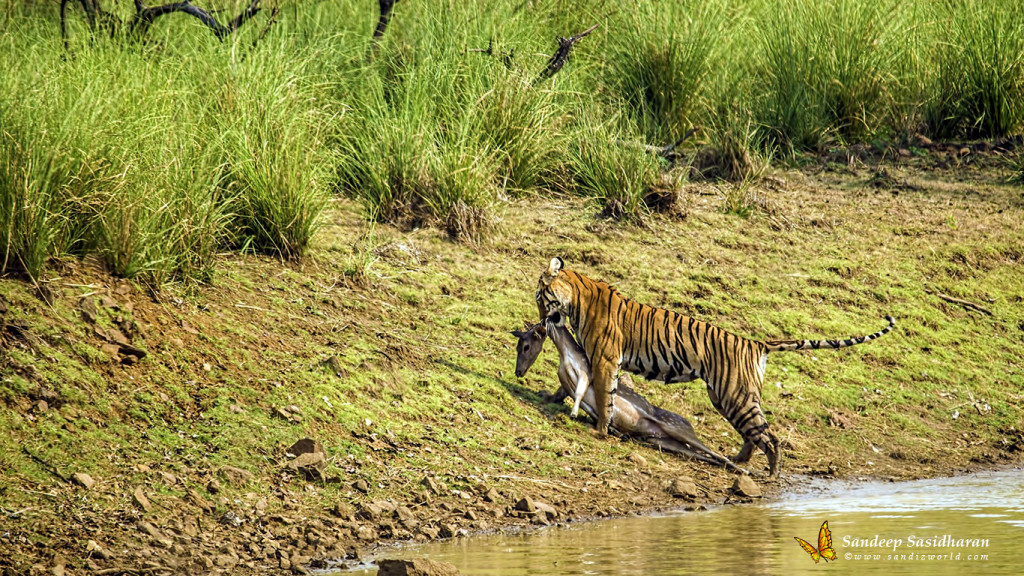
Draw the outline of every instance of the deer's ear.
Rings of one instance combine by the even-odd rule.
[[[521,338],[523,337],[525,333],[521,331],[517,330],[512,330],[510,333],[517,338]]]
[[[546,329],[543,323],[537,325],[537,330],[536,328],[537,333],[541,335],[542,336],[546,336]]]

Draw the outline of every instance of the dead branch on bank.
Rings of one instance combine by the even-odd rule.
[[[975,303],[957,298],[938,292],[926,290],[927,293],[932,294],[944,301],[961,306],[968,310],[973,310],[993,317],[993,313],[990,310]]]
[[[599,24],[597,24],[580,33],[569,38],[559,37],[559,46],[555,53],[551,56],[545,69],[538,78],[537,82],[550,78],[562,68],[568,60],[570,52],[574,44],[575,44],[595,30]]]
[[[146,7],[141,0],[134,0],[136,13],[126,24],[118,16],[103,9],[98,0],[77,0],[85,13],[91,34],[100,29],[106,31],[113,37],[123,30],[126,34],[126,39],[138,41],[144,39],[150,27],[157,18],[169,14],[179,12],[192,16],[201,22],[221,41],[232,35],[260,11],[259,0],[254,0],[226,25],[220,23],[207,11],[195,5],[189,0],[150,7]],[[60,20],[61,32],[66,50],[70,51],[70,41],[67,25],[67,7],[75,0],[61,0],[60,11]],[[272,22],[278,11],[275,5],[271,16]],[[256,40],[265,35],[265,29]]]
[[[676,152],[676,148],[687,140],[699,130],[695,127],[689,130],[680,138],[671,144],[662,147],[647,144],[622,140],[615,140],[619,145],[630,147],[638,147],[651,154],[656,155],[669,161],[673,161],[682,157],[682,153]]]

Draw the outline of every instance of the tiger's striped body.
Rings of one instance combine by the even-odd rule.
[[[736,462],[747,461],[756,445],[766,454],[773,477],[778,474],[779,442],[770,431],[760,404],[768,352],[828,348],[841,348],[873,340],[889,332],[895,321],[888,316],[889,326],[871,335],[840,340],[755,341],[738,336],[704,322],[675,312],[646,305],[624,298],[610,285],[562,268],[562,261],[556,258],[541,277],[536,295],[541,320],[558,311],[565,315],[590,360],[599,431],[606,432],[614,380],[619,369],[668,383],[704,379],[712,403],[745,440]]]

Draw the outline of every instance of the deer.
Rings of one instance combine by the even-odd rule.
[[[691,424],[683,417],[673,412],[654,406],[632,388],[630,374],[620,373],[613,387],[610,410],[610,428],[620,436],[634,438],[666,451],[745,474],[749,473],[702,443],[697,436]],[[569,397],[573,399],[572,418],[577,417],[580,407],[596,422],[595,396],[590,384],[590,363],[583,349],[567,328],[561,315],[556,313],[537,324],[526,323],[524,330],[514,330],[510,333],[517,338],[516,377],[523,377],[538,357],[547,336],[553,340],[559,355],[558,375],[561,389],[551,396],[553,401],[560,402]]]

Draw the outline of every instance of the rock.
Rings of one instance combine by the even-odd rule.
[[[174,486],[177,482],[177,477],[170,473],[165,471],[161,471],[160,476],[163,483],[169,486]]]
[[[373,502],[368,503],[364,503],[359,506],[358,516],[363,519],[371,521],[377,520],[382,516],[383,512],[382,508],[377,504]]]
[[[222,487],[219,481],[215,477],[208,482],[207,487],[207,492],[213,495],[220,493]]]
[[[109,340],[121,346],[131,346],[131,342],[128,338],[120,329],[112,327],[106,330],[106,335]]]
[[[459,576],[459,571],[454,565],[424,558],[410,560],[399,560],[387,559],[378,561],[379,570],[377,576]]]
[[[338,502],[331,510],[332,513],[339,518],[349,520],[354,517],[354,513],[353,509],[349,504],[342,502]]]
[[[342,361],[338,356],[333,355],[324,361],[322,364],[332,371],[339,378],[346,376],[347,372]]]
[[[400,506],[395,509],[394,513],[394,517],[403,523],[416,520],[416,516],[414,512],[406,506]]]
[[[80,299],[79,307],[83,320],[92,324],[96,322],[98,311],[94,299],[89,297]]]
[[[103,548],[94,540],[87,540],[86,549],[89,555],[106,560],[110,559],[114,557],[113,553]]]
[[[231,466],[223,466],[218,469],[218,474],[234,487],[242,487],[250,483],[255,479],[255,475],[247,470]]]
[[[152,504],[145,495],[141,487],[135,489],[133,493],[133,500],[138,507],[142,508],[146,512],[150,512],[152,509]]]
[[[118,345],[110,343],[105,343],[100,347],[100,351],[105,355],[111,359],[115,361],[119,359],[119,354],[120,348]]]
[[[536,513],[537,509],[535,504],[533,500],[529,497],[524,497],[518,501],[515,505],[515,510],[532,514]]]
[[[538,515],[542,515],[549,521],[557,519],[559,514],[554,507],[540,500],[534,500],[533,503]]]
[[[431,477],[428,476],[423,478],[421,482],[422,485],[427,488],[427,490],[437,495],[441,495],[443,491],[443,485],[441,484]]]
[[[641,454],[634,452],[629,454],[628,460],[637,466],[642,468],[648,465],[647,461]]]
[[[313,453],[303,453],[299,455],[293,460],[287,463],[285,467],[296,471],[304,475],[307,480],[315,481],[324,479],[324,471],[327,465],[325,454],[322,452],[315,452]]]
[[[852,424],[849,418],[841,413],[829,410],[829,426],[837,428],[846,429],[851,428]]]
[[[457,527],[453,525],[449,524],[440,524],[438,534],[442,538],[454,538],[457,533]]]
[[[436,527],[430,526],[424,526],[420,528],[420,533],[430,539],[437,539],[439,535],[439,531]]]
[[[325,451],[320,442],[309,438],[303,438],[296,442],[286,450],[286,456],[293,457],[297,457],[303,454],[316,453],[325,454]],[[287,413],[289,418],[291,417],[291,413]]]
[[[496,502],[500,499],[500,495],[496,489],[492,487],[487,490],[483,497],[485,501],[492,503]]]
[[[143,520],[140,520],[136,525],[137,529],[142,532],[154,538],[159,538],[163,536],[160,530],[150,523]]]
[[[363,479],[359,479],[351,485],[356,490],[365,494],[369,492],[370,487],[367,481]]]
[[[678,498],[695,499],[698,495],[698,490],[694,481],[688,477],[681,477],[672,481],[666,489],[668,493],[674,497]]]
[[[66,560],[64,556],[60,554],[55,554],[52,560],[52,571],[53,576],[64,576],[65,574]]]
[[[194,489],[189,489],[187,496],[188,501],[205,511],[211,509],[213,506],[200,494]]]
[[[364,541],[374,541],[378,538],[376,530],[369,526],[364,525],[360,526],[357,532],[357,538]]]
[[[95,484],[95,482],[88,474],[79,472],[73,474],[72,478],[74,482],[87,490],[91,489]]]
[[[218,522],[224,525],[235,527],[241,526],[244,522],[243,518],[236,513],[232,511],[226,511],[218,520]]]
[[[762,494],[761,490],[757,484],[752,480],[750,476],[744,475],[737,477],[732,489],[737,495],[750,498],[760,498]]]

